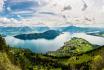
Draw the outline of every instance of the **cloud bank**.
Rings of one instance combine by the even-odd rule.
[[[102,25],[104,26],[104,0],[99,0],[101,1],[97,0],[4,0],[6,1],[0,0],[0,11],[3,13],[0,13],[0,15],[2,15],[0,19],[0,26],[17,26],[15,25],[22,26],[40,26],[38,25],[47,26],[59,26],[74,25],[78,25],[78,26],[82,25],[89,26],[89,25],[91,26],[96,25],[94,26],[99,25],[103,26]]]

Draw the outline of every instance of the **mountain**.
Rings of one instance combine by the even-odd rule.
[[[87,32],[100,31],[104,31],[103,29],[104,29],[104,28],[99,28],[93,27],[81,27],[71,26],[67,26],[69,27],[65,27],[63,30],[63,31],[76,32]]]
[[[95,48],[94,47],[94,46],[87,41],[81,38],[77,38],[75,37],[73,38],[69,41],[63,44],[65,45],[61,47],[61,48],[54,52],[50,52],[49,54],[51,55],[60,56],[71,56],[77,54],[86,53],[84,52],[90,51]]]
[[[2,36],[15,35],[26,33],[35,32],[43,32],[49,30],[49,28],[47,27],[0,27],[0,32],[2,35]]]
[[[73,38],[69,41],[65,43],[63,47],[62,47],[58,50],[56,51],[62,51],[71,53],[70,52],[70,51],[74,53],[80,53],[88,51],[92,49],[93,47],[91,46],[94,46],[87,41],[81,38],[77,38],[75,37]]]
[[[62,32],[68,32],[72,33],[81,32],[86,32],[84,33],[93,32],[100,31],[100,32],[104,31],[104,28],[100,28],[92,27],[94,28],[88,27],[80,27],[72,26],[69,26],[65,27],[0,27],[0,32],[2,35],[3,36],[10,36],[8,35],[13,36],[21,34],[34,33],[40,33],[50,30],[54,30]]]
[[[101,31],[99,32],[104,31],[104,28],[92,27],[82,27],[72,26],[68,26],[66,27],[57,27],[55,28],[55,27],[51,29],[54,29],[58,30],[62,32],[68,32],[73,33],[82,32],[89,33],[87,32],[92,32]]]
[[[19,39],[26,40],[38,39],[42,38],[47,39],[53,39],[59,35],[61,33],[58,31],[52,30],[48,30],[48,31],[41,33],[34,33],[26,34],[22,34],[14,36],[14,37]]]

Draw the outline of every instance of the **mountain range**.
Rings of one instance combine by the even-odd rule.
[[[94,33],[99,32],[103,32],[104,30],[104,28],[90,27],[83,27],[73,26],[59,27],[50,27],[44,26],[46,27],[0,27],[0,34],[1,32],[2,36],[6,36],[10,35],[15,36],[16,35],[23,34],[36,33],[42,33],[49,30],[54,30],[62,32],[66,32],[75,33],[81,32],[84,33],[82,32],[88,33],[92,33],[93,32]]]

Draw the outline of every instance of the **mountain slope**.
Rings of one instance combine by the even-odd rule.
[[[73,38],[69,41],[65,43],[63,47],[62,47],[56,51],[55,52],[51,52],[48,54],[53,56],[55,55],[56,56],[71,56],[77,54],[86,53],[84,52],[90,51],[95,47],[87,41],[81,38],[77,38],[75,37]]]
[[[76,37],[73,38],[69,41],[65,43],[63,47],[58,50],[59,51],[70,51],[68,52],[72,51],[73,53],[77,53],[84,52],[88,51],[92,49],[92,45],[87,41],[83,39],[79,38],[74,38]]]

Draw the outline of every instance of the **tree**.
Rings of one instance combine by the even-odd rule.
[[[7,46],[5,42],[5,39],[1,37],[3,36],[0,35],[0,50],[4,50],[8,47]]]

